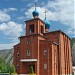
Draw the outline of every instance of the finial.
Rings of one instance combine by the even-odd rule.
[[[46,19],[46,13],[49,11],[45,10],[44,14],[45,12],[45,21]]]
[[[32,14],[34,18],[38,18],[39,14],[39,13],[36,9],[37,3],[33,4],[35,5],[35,9],[32,13]]]
[[[35,5],[35,11],[36,9],[37,3],[35,1],[34,7]]]

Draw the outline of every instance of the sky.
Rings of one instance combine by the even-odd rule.
[[[42,20],[46,19],[45,18],[45,16],[44,11],[47,10],[46,16],[47,20],[48,20],[52,23],[51,24],[49,31],[61,30],[67,34],[70,38],[75,37],[75,27],[74,20],[75,16],[74,13],[75,13],[74,9],[75,5],[74,4],[75,0],[0,0],[0,50],[5,49],[9,49],[13,48],[14,45],[20,42],[18,38],[20,36],[24,36],[25,34],[25,30],[26,26],[25,21],[31,19],[33,19],[32,13],[34,10],[35,9],[34,4],[36,1],[37,5],[36,9],[38,10],[39,14],[39,18]]]

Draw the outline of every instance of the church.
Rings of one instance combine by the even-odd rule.
[[[32,13],[33,17],[34,18],[26,21],[25,20],[26,26],[26,35],[24,36],[19,37],[20,41],[20,43],[14,46],[14,65],[17,73],[21,75],[28,75],[32,73],[34,73],[34,75],[71,75],[72,73],[72,54],[70,42],[70,39],[63,31],[59,30],[53,31],[49,31],[49,30],[51,23],[46,19],[46,15],[44,20],[42,20],[37,16],[39,16],[39,12],[37,10],[35,6],[35,10]]]

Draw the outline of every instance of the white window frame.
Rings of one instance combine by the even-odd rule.
[[[45,62],[44,64],[44,70],[48,69],[47,68],[47,64]]]
[[[27,50],[27,56],[30,56],[30,50]]]

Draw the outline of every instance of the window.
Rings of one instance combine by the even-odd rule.
[[[47,64],[45,62],[44,67],[44,69],[47,69]]]
[[[17,56],[19,56],[19,53],[17,53]]]
[[[47,55],[47,50],[44,50],[44,55]]]
[[[34,24],[30,25],[30,27],[29,32],[32,33],[34,32]]]
[[[30,50],[27,50],[27,56],[30,56]]]
[[[30,40],[27,40],[27,44],[30,44]]]
[[[43,26],[41,26],[41,33],[43,33]]]
[[[17,66],[18,67],[19,67],[18,63]]]
[[[19,65],[17,63],[16,69],[20,68],[19,67]]]
[[[19,69],[19,65],[17,63],[16,68],[17,71]]]

